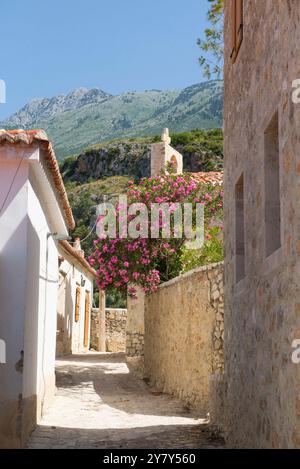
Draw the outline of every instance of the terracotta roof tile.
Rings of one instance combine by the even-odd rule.
[[[66,222],[70,230],[75,229],[75,223],[63,181],[55,155],[53,148],[46,134],[43,130],[8,130],[10,131],[0,130],[0,145],[8,143],[11,144],[22,144],[31,145],[36,143],[44,150],[45,160],[51,175],[52,175],[54,186],[56,190],[64,212]]]
[[[216,185],[222,185],[223,183],[223,172],[200,172],[196,173],[189,173],[192,178],[193,179],[197,182],[200,183]]]
[[[96,271],[92,268],[87,260],[82,256],[81,251],[76,250],[68,241],[64,240],[60,241],[59,240],[59,244],[63,249],[65,251],[79,263],[94,277],[96,277]]]

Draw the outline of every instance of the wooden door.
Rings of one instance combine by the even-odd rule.
[[[86,293],[85,300],[85,311],[84,330],[84,347],[87,348],[89,344],[88,342],[89,334],[89,326],[90,308],[90,292],[87,291]]]

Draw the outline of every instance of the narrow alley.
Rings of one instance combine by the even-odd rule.
[[[58,360],[56,369],[57,389],[55,400],[32,435],[26,448],[122,448],[215,448],[222,447],[222,442],[209,427],[204,417],[185,407],[179,400],[153,390],[143,381],[129,372],[123,354],[88,353]]]

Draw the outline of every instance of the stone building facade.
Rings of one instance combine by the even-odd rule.
[[[225,299],[225,427],[228,445],[235,447],[276,448],[300,448],[300,367],[292,362],[292,341],[300,337],[300,211],[299,205],[300,185],[300,105],[292,102],[293,81],[300,78],[300,15],[299,2],[290,0],[267,0],[237,1],[225,1],[225,164]]]
[[[145,335],[144,358],[145,376],[152,385],[163,391],[179,397],[189,406],[198,408],[205,416],[210,410],[210,383],[213,376],[218,375],[222,376],[223,368],[224,308],[223,285],[223,263],[198,268],[169,281],[161,285],[157,292],[145,297]]]

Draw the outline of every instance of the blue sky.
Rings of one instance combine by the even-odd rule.
[[[78,87],[98,87],[113,94],[131,90],[182,88],[204,80],[197,60],[200,54],[196,41],[206,27],[207,0],[87,0],[83,2],[76,0],[1,0],[0,57],[0,79],[5,80],[7,88],[7,104],[0,104],[0,119],[6,117],[34,98],[64,94]]]

